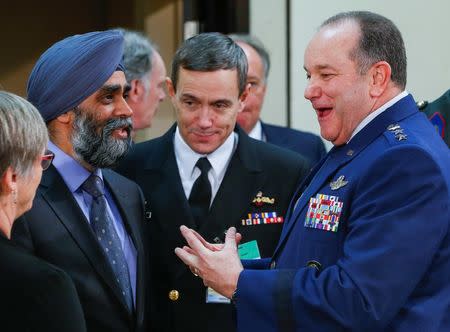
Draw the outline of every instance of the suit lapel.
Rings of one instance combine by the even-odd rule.
[[[417,107],[411,95],[410,94],[396,103],[378,116],[365,127],[346,145],[332,149],[327,155],[323,164],[315,169],[317,173],[312,172],[306,181],[304,182],[307,187],[298,200],[297,204],[293,199],[288,212],[289,218],[284,227],[276,250],[273,257],[280,251],[295,223],[299,221],[299,215],[309,201],[328,180],[333,176],[335,172],[354,158],[373,141],[387,130],[388,126],[393,124],[417,112]],[[308,179],[311,182],[307,183]]]
[[[257,165],[259,165],[259,159],[254,150],[252,145],[248,143],[248,137],[240,133],[238,147],[233,155],[223,180],[215,197],[210,210],[207,220],[200,229],[201,233],[208,239],[214,239],[215,237],[224,238],[224,231],[232,226],[239,227],[243,211],[247,210],[252,200],[260,189],[259,184],[264,183],[264,178],[266,175]]]
[[[154,159],[148,161],[144,168],[144,178],[151,177],[151,184],[147,180],[147,185],[150,185],[152,189],[152,197],[153,204],[158,204],[162,207],[175,201],[182,204],[175,207],[168,207],[161,210],[172,212],[166,217],[170,219],[170,223],[165,223],[161,226],[175,227],[178,235],[179,231],[179,226],[183,225],[195,229],[196,227],[194,219],[191,214],[190,207],[183,189],[178,167],[175,155],[173,141],[173,136],[176,128],[175,124],[163,137],[163,142],[157,148],[154,154],[162,157],[158,160]]]
[[[175,124],[162,138],[162,142],[156,146],[153,155],[162,156],[159,158],[148,158],[144,166],[142,181],[146,184],[142,187],[147,187],[151,188],[151,204],[150,209],[155,209],[159,210],[158,227],[160,227],[167,236],[168,243],[186,243],[180,232],[179,227],[185,225],[190,228],[196,229],[196,225],[190,209],[188,201],[184,192],[174,151],[173,138],[176,128]],[[188,270],[184,264],[180,264],[173,268],[176,276]],[[178,202],[175,207],[172,202]]]
[[[103,176],[106,184],[114,199],[114,201],[119,210],[126,229],[128,233],[131,237],[134,245],[137,250],[142,242],[142,238],[138,226],[138,222],[130,218],[136,215],[136,211],[130,211],[131,207],[126,203],[128,202],[127,198],[126,193],[121,190],[121,186],[117,182],[117,178],[113,175],[112,171],[106,169],[102,169]]]
[[[86,219],[78,204],[71,193],[66,186],[64,181],[53,166],[44,173],[42,184],[47,187],[43,192],[43,198],[51,207],[61,222],[65,227],[93,267],[110,288],[124,306],[125,310],[128,310],[114,277],[114,273],[111,268]]]

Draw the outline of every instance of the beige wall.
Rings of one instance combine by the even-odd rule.
[[[38,1],[28,0],[9,1],[7,5],[2,6],[0,12],[0,38],[2,45],[0,52],[0,88],[25,96],[27,78],[39,55],[53,43],[71,34],[104,29],[118,25],[131,25],[133,20],[131,9],[122,9],[117,0],[109,0],[107,6],[103,0],[82,0],[74,1],[44,0]]]
[[[41,53],[55,42],[69,35],[91,31],[119,27],[135,29],[144,31],[154,42],[158,44],[169,75],[171,59],[181,40],[182,30],[182,0],[134,0],[124,2],[120,0],[80,0],[76,1],[42,0],[38,2],[33,0],[24,0],[16,2],[12,1],[0,11],[0,36],[2,43],[2,48],[0,52],[0,88],[26,97],[26,83],[30,72]],[[159,136],[166,131],[175,120],[174,112],[170,103],[167,98],[156,115],[152,128],[139,132],[136,140],[144,140]]]

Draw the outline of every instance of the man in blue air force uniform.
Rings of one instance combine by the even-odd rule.
[[[322,136],[335,146],[313,170],[292,199],[280,240],[272,259],[240,262],[236,254],[236,243],[241,239],[233,227],[228,230],[224,248],[218,248],[200,240],[193,231],[184,226],[180,228],[191,249],[177,247],[176,254],[203,278],[204,282],[220,293],[233,299],[236,305],[238,331],[450,331],[450,193],[449,150],[424,115],[419,112],[411,95],[406,92],[406,54],[401,34],[391,21],[379,15],[368,12],[340,13],[324,22],[305,50],[304,66],[309,80],[305,93],[317,114]]]

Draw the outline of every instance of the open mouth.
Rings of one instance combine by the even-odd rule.
[[[113,136],[120,139],[126,139],[129,137],[130,133],[130,127],[128,126],[123,126],[118,128],[113,131]]]
[[[318,107],[320,108],[315,108],[316,112],[317,115],[319,120],[323,119],[330,115],[332,113],[333,109],[332,107]]]

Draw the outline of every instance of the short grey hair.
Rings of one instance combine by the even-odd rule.
[[[391,67],[391,79],[399,87],[404,89],[406,85],[407,73],[407,60],[404,42],[401,33],[392,21],[381,15],[367,11],[351,11],[339,13],[323,22],[320,28],[352,21],[358,24],[361,32],[360,40],[355,50],[354,49],[348,57],[357,62],[361,74],[366,73],[369,68],[375,63],[379,61],[386,61]]]
[[[4,91],[0,91],[0,175],[4,174],[8,167],[10,167],[21,175],[27,175],[30,171],[36,159],[40,156],[47,145],[48,141],[48,135],[46,126],[42,117],[36,108],[30,103],[21,97]]]
[[[119,29],[122,33],[124,37],[124,47],[123,62],[125,69],[125,75],[128,82],[135,80],[142,80],[144,76],[152,70],[152,63],[153,55],[157,50],[156,45],[146,36],[143,33],[136,31],[124,29]]]
[[[182,44],[176,52],[172,62],[172,69],[171,78],[175,91],[180,67],[184,69],[194,71],[209,72],[219,70],[237,70],[239,94],[240,96],[244,92],[246,85],[248,65],[246,56],[242,49],[230,38],[220,33],[214,32],[210,33],[202,33],[188,39]]]
[[[270,67],[270,57],[268,52],[261,41],[255,36],[247,34],[229,34],[228,36],[234,41],[238,43],[240,42],[247,44],[253,48],[257,53],[260,57],[263,64],[264,70],[264,76],[266,81],[269,75]]]

